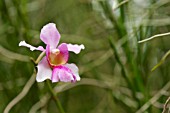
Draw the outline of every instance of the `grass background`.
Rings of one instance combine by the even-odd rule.
[[[0,112],[3,112],[8,103],[20,93],[32,74],[34,69],[34,64],[31,62],[30,57],[36,59],[41,52],[32,52],[26,48],[17,46],[22,39],[35,46],[45,45],[39,38],[40,31],[43,26],[50,22],[54,22],[61,34],[61,42],[77,44],[84,44],[86,48],[78,55],[70,53],[69,63],[75,63],[78,65],[80,74],[82,80],[74,84],[64,83],[52,84],[58,94],[58,97],[66,113],[152,113],[161,113],[165,102],[169,95],[170,66],[168,57],[164,64],[151,73],[151,69],[160,61],[163,56],[170,48],[168,36],[160,37],[154,40],[141,44],[136,43],[140,40],[151,37],[156,34],[165,33],[170,31],[170,0],[111,0],[1,0],[0,3],[0,85]],[[35,82],[25,97],[10,110],[10,113],[21,113],[34,112],[30,110],[35,110],[36,113],[58,113],[58,110],[45,82],[39,83]],[[41,104],[36,106],[36,102],[41,102]],[[147,109],[143,109],[144,105],[146,105]]]

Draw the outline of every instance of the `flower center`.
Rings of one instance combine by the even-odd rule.
[[[52,66],[56,66],[64,64],[67,62],[64,58],[64,54],[62,54],[62,51],[61,53],[59,49],[54,49],[54,51],[53,49],[51,53],[50,51],[49,57],[49,61]]]

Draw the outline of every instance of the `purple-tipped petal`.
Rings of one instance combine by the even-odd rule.
[[[73,63],[69,64],[68,63],[64,65],[67,67],[71,70],[77,81],[80,81],[80,77],[78,72],[79,70],[77,66]]]
[[[73,75],[72,71],[68,68],[64,66],[60,65],[62,66],[56,66],[53,70],[52,75],[52,79],[51,77],[52,82],[56,82],[60,81],[65,82],[70,82],[75,81],[74,75]]]
[[[44,57],[39,63],[37,66],[38,70],[36,78],[37,82],[41,82],[47,79],[51,79],[52,73],[52,71],[47,61],[46,57]]]
[[[60,39],[60,35],[57,29],[55,24],[54,23],[50,23],[46,25],[41,29],[40,37],[43,42],[48,45],[50,45],[50,47],[55,48],[56,48],[58,44]]]
[[[41,51],[45,51],[45,50],[42,46],[36,47],[35,47],[31,45],[26,43],[25,41],[21,41],[19,44],[19,46],[23,46],[29,48],[30,48],[31,51],[37,50]]]
[[[60,71],[58,75],[60,80],[60,81],[65,82],[69,82],[74,81],[74,78],[72,74],[67,71],[61,70],[63,71]]]
[[[77,54],[80,53],[81,49],[85,49],[84,45],[83,44],[79,45],[75,44],[76,45],[68,44],[67,43],[68,51],[71,51]]]

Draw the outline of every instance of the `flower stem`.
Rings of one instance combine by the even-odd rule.
[[[49,80],[46,80],[49,90],[53,97],[53,99],[54,99],[57,106],[60,112],[61,113],[65,113],[65,112],[60,102],[55,93],[56,92],[54,92]]]

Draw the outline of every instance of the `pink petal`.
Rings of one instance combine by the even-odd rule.
[[[59,73],[59,70],[56,68],[54,68],[52,72],[52,79],[51,77],[52,82],[59,82],[59,75],[58,77]]]
[[[46,47],[46,56],[48,61],[49,61],[49,57],[51,50],[50,51],[50,46],[48,44]]]
[[[50,45],[50,47],[55,48],[56,48],[58,44],[60,39],[60,35],[57,29],[55,24],[54,23],[50,23],[46,25],[41,29],[40,37],[43,42],[48,45]]]
[[[52,79],[51,77],[52,82],[59,82],[57,81],[68,82],[75,81],[74,75],[73,74],[70,69],[64,66],[60,65],[61,66],[56,66],[53,70],[52,75]]]
[[[77,66],[73,63],[69,64],[67,63],[68,64],[63,65],[67,67],[71,70],[75,77],[77,81],[80,81],[80,77],[78,72],[79,70]]]
[[[67,43],[68,51],[71,51],[77,54],[80,53],[81,49],[85,49],[84,45],[83,44],[79,45],[75,44],[76,45],[68,44]]]
[[[19,44],[19,46],[22,46],[30,48],[31,51],[37,50],[41,51],[45,51],[45,49],[41,46],[37,47],[31,46],[33,45],[28,44],[24,41],[21,41]]]
[[[39,63],[37,67],[38,69],[38,70],[36,78],[37,82],[41,82],[47,79],[51,79],[52,73],[52,71],[47,61],[46,57],[44,57]]]
[[[60,71],[58,75],[60,80],[60,81],[65,82],[69,82],[74,81],[73,75],[67,71],[61,70],[63,71]]]
[[[65,43],[63,43],[59,45],[58,48],[60,51],[60,53],[63,57],[64,62],[65,60],[65,64],[68,60],[69,56],[68,47],[67,49],[67,44]]]

